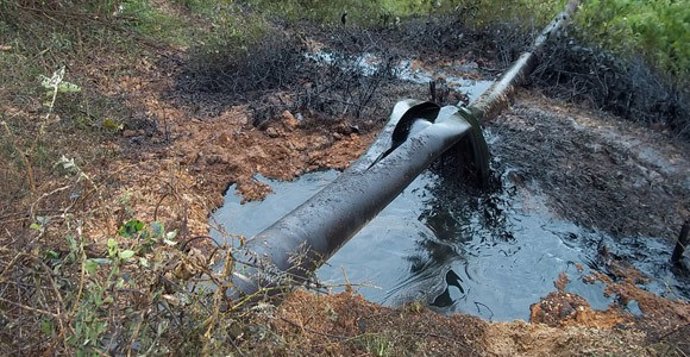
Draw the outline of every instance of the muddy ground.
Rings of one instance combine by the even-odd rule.
[[[688,345],[681,341],[689,335],[690,305],[683,301],[671,301],[636,287],[645,278],[625,261],[602,252],[610,275],[598,274],[586,277],[590,281],[600,280],[608,285],[607,293],[618,298],[606,311],[593,311],[585,299],[563,290],[568,278],[564,273],[554,284],[554,292],[532,305],[529,322],[490,323],[471,317],[460,315],[442,317],[415,303],[393,310],[376,306],[348,293],[332,296],[315,296],[305,292],[293,293],[281,306],[263,311],[258,324],[278,334],[282,331],[299,331],[301,338],[282,340],[277,344],[288,350],[308,345],[307,354],[356,354],[364,346],[370,354],[383,343],[395,354],[436,355],[451,352],[466,355],[583,355],[609,353],[624,355],[661,355],[686,353]],[[501,164],[515,168],[510,179],[521,183],[525,189],[542,191],[550,198],[549,206],[564,218],[577,221],[579,225],[606,231],[614,235],[635,235],[674,238],[687,211],[688,177],[687,144],[608,115],[546,98],[534,92],[522,92],[503,114],[484,124],[492,137],[491,152]],[[627,301],[638,301],[642,315],[637,316],[624,309]]]
[[[105,240],[114,234],[125,218],[134,216],[143,221],[161,221],[180,231],[181,240],[208,235],[210,213],[221,204],[225,190],[233,182],[246,200],[262,199],[271,189],[252,178],[257,174],[286,181],[309,171],[326,168],[342,169],[362,154],[375,137],[385,118],[353,118],[346,115],[326,121],[307,112],[281,111],[257,128],[250,104],[232,105],[201,94],[194,96],[181,92],[176,81],[184,70],[184,56],[178,51],[164,52],[142,58],[137,66],[118,76],[117,63],[94,63],[93,86],[103,93],[122,98],[135,115],[158,124],[154,127],[124,128],[114,140],[98,143],[110,158],[89,169],[89,176],[105,184],[98,194],[80,199],[80,207],[109,206],[113,212],[94,211],[84,223],[84,234],[91,237],[97,257]],[[690,303],[661,298],[636,287],[636,273],[611,256],[609,262],[619,267],[617,280],[605,275],[591,277],[608,283],[610,293],[638,301],[643,315],[637,318],[616,305],[605,311],[593,311],[583,299],[562,292],[555,283],[554,292],[533,306],[531,322],[491,323],[463,315],[440,316],[415,303],[392,310],[372,304],[349,292],[329,297],[298,290],[278,306],[262,305],[234,335],[238,350],[258,353],[350,355],[571,355],[587,354],[657,355],[690,353],[684,342],[690,334]],[[657,236],[671,240],[690,213],[690,147],[667,132],[658,131],[567,102],[549,99],[535,89],[522,92],[502,115],[484,124],[489,132],[501,138],[491,145],[492,154],[503,164],[517,167],[513,179],[530,189],[535,181],[548,197],[551,208],[567,219],[615,234]],[[381,88],[377,96],[395,99],[426,96],[427,86],[393,82]],[[31,206],[32,210],[45,211],[74,204],[62,192]],[[293,92],[271,92],[271,100],[290,102]],[[26,229],[27,223],[5,218],[6,229]],[[200,239],[191,244],[206,252],[211,248],[209,240]],[[458,64],[458,58],[435,58],[434,63]],[[24,109],[7,107],[6,112],[19,112]],[[465,62],[477,63],[474,53]],[[496,65],[484,59],[481,66]]]

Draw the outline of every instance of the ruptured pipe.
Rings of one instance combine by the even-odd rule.
[[[232,287],[227,292],[228,298],[235,299],[245,296],[260,298],[266,295],[273,295],[307,281],[315,269],[320,266],[403,191],[415,178],[445,152],[461,144],[470,150],[473,164],[483,182],[489,177],[489,152],[478,123],[495,115],[503,108],[509,97],[535,67],[538,52],[542,50],[546,41],[565,26],[577,7],[579,1],[570,1],[563,12],[556,17],[535,40],[531,51],[524,53],[495,83],[467,108],[452,106],[440,107],[434,103],[408,100],[396,104],[387,124],[366,153],[356,161],[333,182],[304,203],[261,232],[250,239],[233,253]],[[464,145],[466,139],[470,145]]]
[[[403,191],[416,177],[449,148],[453,146],[475,129],[460,113],[459,107],[451,106],[441,108],[426,102],[403,101],[397,104],[390,121],[397,122],[412,117],[410,128],[421,127],[418,132],[405,138],[391,151],[385,155],[361,160],[314,196],[265,230],[248,240],[244,246],[234,253],[233,288],[230,292],[231,297],[261,293],[273,295],[282,289],[303,281]]]

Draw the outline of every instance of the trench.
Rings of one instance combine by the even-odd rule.
[[[390,306],[398,306],[406,302],[421,301],[440,313],[466,313],[492,321],[529,320],[529,306],[555,290],[554,283],[563,272],[570,278],[564,290],[582,296],[594,309],[603,310],[617,302],[617,297],[607,295],[603,283],[584,279],[593,272],[610,273],[602,262],[601,247],[605,246],[608,253],[630,263],[649,278],[640,287],[665,297],[683,299],[690,297],[690,286],[686,280],[679,278],[669,265],[671,243],[661,237],[617,236],[582,226],[562,218],[550,209],[539,182],[523,182],[512,175],[516,167],[501,164],[500,156],[492,162],[498,183],[490,192],[477,192],[459,184],[450,171],[436,165],[419,176],[409,187],[322,266],[315,274],[319,287],[338,292],[349,285],[368,300]],[[255,178],[271,186],[273,192],[264,201],[243,203],[233,186],[227,192],[224,205],[212,215],[212,226],[221,226],[223,232],[214,229],[211,234],[217,242],[238,246],[240,237],[252,237],[304,202],[335,179],[339,173],[333,170],[310,172],[290,182],[275,181],[259,176]],[[471,81],[449,73],[442,73],[453,90],[464,92],[472,99],[490,85],[491,81]],[[409,63],[401,62],[396,71],[400,79],[416,83],[426,83],[438,74],[410,69]],[[623,307],[635,316],[642,313],[636,301],[630,299]],[[503,139],[488,129],[485,133],[490,147]],[[375,60],[364,55],[359,65],[365,74]],[[328,56],[322,55],[321,61],[329,62]]]

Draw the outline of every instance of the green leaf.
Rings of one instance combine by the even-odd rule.
[[[155,221],[150,224],[151,232],[152,233],[154,238],[158,238],[163,236],[165,232],[164,225],[157,221]]]
[[[73,83],[68,82],[66,81],[62,81],[62,82],[58,84],[58,92],[63,93],[77,93],[81,91],[81,87]]]
[[[124,125],[110,118],[106,118],[102,123],[102,127],[106,129],[114,132],[123,130],[124,126]]]
[[[123,237],[130,238],[134,236],[143,230],[145,226],[144,223],[136,219],[132,219],[127,222],[118,229],[118,234]]]
[[[75,253],[79,252],[81,247],[80,246],[74,237],[70,234],[71,235],[67,235],[66,239],[67,239],[70,252]]]
[[[41,75],[42,81],[41,85],[48,90],[54,90],[59,87],[59,85],[63,80],[65,73],[65,68],[63,65],[61,68],[54,72],[50,78]]]
[[[45,252],[45,257],[49,259],[59,259],[60,255],[59,253],[53,250],[49,250]]]
[[[175,239],[177,235],[177,231],[171,231],[166,234],[166,239],[169,240],[173,240]]]
[[[116,281],[115,287],[118,289],[120,289],[125,288],[126,284],[126,281],[124,279],[120,278]]]
[[[150,266],[150,264],[147,258],[142,257],[140,258],[139,259],[139,263],[142,267],[149,268]]]
[[[54,165],[61,165],[64,170],[69,172],[76,171],[77,167],[74,158],[70,159],[69,159],[63,154],[56,164]]]
[[[102,297],[100,293],[92,293],[90,297],[91,300],[96,307],[98,307],[102,306],[103,302]]]
[[[30,229],[32,229],[41,232],[43,231],[45,227],[49,222],[49,218],[47,217],[41,216],[37,216],[36,218],[36,222],[35,222],[30,225]]]
[[[40,324],[43,334],[49,336],[53,336],[55,329],[53,322],[49,319],[43,319]]]
[[[88,259],[84,261],[84,269],[88,274],[92,274],[96,272],[100,265],[98,262],[93,259]]]
[[[116,257],[119,249],[118,244],[116,240],[112,238],[108,238],[107,245],[108,254],[111,258]]]
[[[120,259],[125,260],[125,261],[130,259],[131,258],[135,255],[135,252],[132,250],[123,250],[118,253]]]

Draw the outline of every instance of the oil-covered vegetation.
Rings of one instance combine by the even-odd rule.
[[[577,36],[593,45],[597,45],[618,55],[627,56],[641,55],[653,66],[672,75],[682,76],[690,71],[690,48],[686,45],[690,31],[690,5],[685,1],[663,0],[642,1],[636,0],[616,0],[606,1],[583,1],[577,17]],[[562,0],[535,1],[531,0],[510,1],[482,0],[452,0],[448,1],[426,0],[397,1],[393,0],[363,1],[354,0],[320,1],[291,0],[278,2],[259,0],[249,0],[245,2],[262,12],[291,21],[313,20],[322,23],[338,23],[346,12],[348,20],[363,25],[384,25],[388,22],[407,17],[446,14],[462,17],[463,21],[479,27],[508,22],[526,29],[536,29],[548,22],[566,3]]]
[[[286,353],[285,339],[253,323],[240,306],[223,306],[222,295],[187,290],[190,275],[222,280],[228,272],[211,273],[188,243],[199,238],[184,236],[188,206],[177,206],[176,222],[141,221],[130,205],[131,197],[124,193],[113,200],[113,173],[102,171],[123,152],[114,148],[121,142],[133,142],[128,133],[135,132],[146,138],[161,133],[154,145],[164,146],[171,141],[164,119],[143,111],[118,90],[117,78],[129,77],[136,69],[157,66],[153,59],[177,65],[173,73],[185,105],[198,105],[202,93],[232,92],[231,101],[258,106],[274,91],[289,90],[306,75],[316,75],[322,82],[344,75],[304,67],[303,38],[309,31],[342,36],[334,39],[360,50],[369,49],[373,38],[405,29],[424,29],[438,42],[453,48],[460,40],[442,37],[463,31],[485,34],[496,42],[477,47],[519,48],[562,7],[565,1],[429,0],[95,0],[0,0],[0,243],[0,354],[18,355],[59,354],[85,356],[111,354],[219,354],[272,353],[278,345]],[[687,79],[690,74],[690,6],[687,1],[586,0],[577,17],[566,62],[559,60],[560,50],[540,70],[537,84],[563,94],[563,85],[578,86],[577,96],[561,96],[593,104],[621,115],[643,116],[654,110],[668,114],[652,120],[670,125],[675,132],[688,136]],[[361,103],[369,104],[381,77],[342,82],[329,100],[315,98],[308,92],[297,92],[298,103],[325,114],[353,112],[365,116],[342,93],[351,90]],[[353,346],[351,351],[379,355],[417,353],[396,348],[385,336],[371,333],[365,340],[345,340]],[[517,29],[523,44],[501,43],[501,28]],[[422,52],[426,42],[410,30],[402,42]],[[643,84],[632,97],[616,97],[641,83],[632,79],[641,77]],[[557,73],[572,72],[574,63],[578,65],[570,81],[563,83]],[[173,189],[154,204],[157,209],[177,193]],[[107,238],[88,235],[102,227],[111,233]],[[606,76],[590,78],[592,67],[607,72]],[[650,91],[649,103],[641,105],[644,91]],[[615,106],[591,99],[615,99]],[[259,115],[270,117],[281,112],[258,111]],[[601,89],[601,77],[607,93],[593,92]],[[503,58],[509,62],[515,53],[507,53]]]

